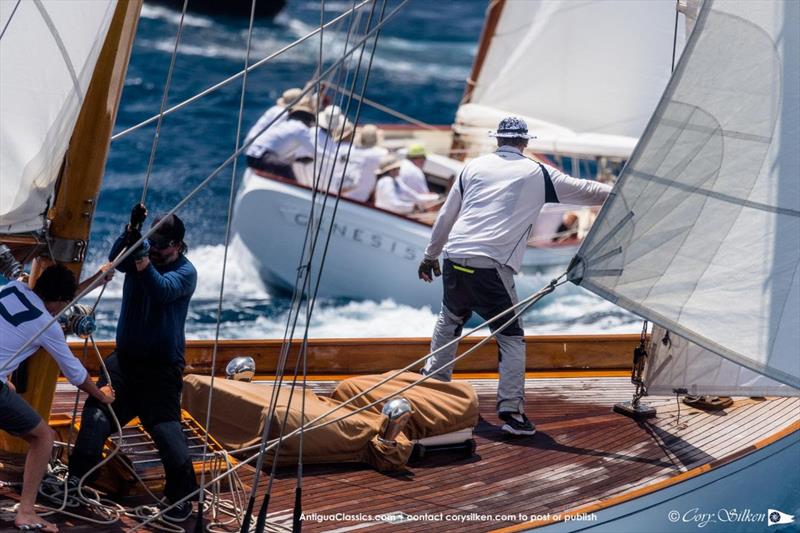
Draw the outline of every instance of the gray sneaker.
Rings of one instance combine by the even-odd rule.
[[[530,436],[536,433],[535,425],[529,421],[525,414],[521,413],[503,412],[498,415],[499,417],[504,423],[501,430],[510,434],[520,436]]]

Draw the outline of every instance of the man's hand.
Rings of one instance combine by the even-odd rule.
[[[101,403],[106,404],[112,404],[115,400],[115,392],[111,386],[105,385],[107,386],[100,387],[99,390],[103,397],[98,399]]]
[[[16,389],[13,383],[9,380],[8,380],[6,381],[5,382],[5,386],[7,386],[11,392],[16,392]]]
[[[107,262],[102,265],[101,266],[97,274],[97,275],[101,277],[101,284],[106,284],[112,280],[115,272],[111,262]]]
[[[137,271],[140,272],[147,268],[150,264],[150,260],[148,256],[143,257],[135,260],[135,266]]]
[[[145,205],[141,203],[136,203],[138,204],[134,205],[131,211],[130,224],[129,228],[132,229],[140,230],[142,225],[146,219],[148,213],[147,209]]]
[[[425,258],[419,265],[418,272],[419,278],[429,283],[433,281],[434,274],[437,277],[441,276],[441,271],[438,259],[429,259]]]

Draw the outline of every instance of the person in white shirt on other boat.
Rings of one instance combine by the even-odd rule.
[[[269,125],[275,125],[286,120],[288,112],[284,112],[291,102],[300,98],[302,94],[302,90],[298,88],[291,88],[283,92],[281,96],[276,101],[275,105],[268,108],[249,131],[245,139],[245,144],[254,138]]]
[[[409,146],[406,153],[406,158],[401,161],[401,165],[399,177],[399,181],[408,188],[420,194],[429,194],[430,192],[425,174],[423,170],[427,154],[424,146],[418,143],[414,143]]]
[[[310,99],[304,98],[289,108],[287,119],[268,128],[259,135],[255,139],[246,151],[248,167],[271,173],[292,180],[296,179],[292,166],[296,162],[307,162],[312,160],[314,153],[314,146],[310,132],[310,128],[314,123],[314,109]]]
[[[312,142],[315,142],[313,136],[316,135],[316,165],[310,163],[304,164],[302,170],[296,168],[296,174],[300,183],[310,187],[315,186],[322,191],[326,189],[331,193],[348,193],[354,186],[358,179],[356,165],[350,163],[348,157],[352,155],[350,144],[354,130],[354,126],[343,114],[341,109],[334,105],[329,105],[319,114],[317,127],[311,130]],[[316,170],[317,176],[313,175]]]
[[[383,157],[387,155],[388,150],[379,145],[380,130],[375,125],[367,124],[360,129],[358,145],[354,146],[350,159],[350,164],[358,167],[358,180],[352,189],[343,194],[346,198],[363,202],[368,202],[376,186],[376,172]]]
[[[78,289],[74,275],[64,265],[53,265],[44,270],[32,289],[19,280],[11,281],[0,290],[0,368],[9,376],[24,361],[42,347],[49,352],[69,382],[105,405],[112,403],[116,397],[110,386],[97,387],[86,370],[67,345],[64,334],[58,322],[54,322],[34,341],[22,349],[29,341],[51,322],[53,316],[60,312],[73,297]],[[25,440],[29,446],[24,469],[21,500],[16,512],[15,525],[21,529],[36,529],[51,532],[59,531],[55,525],[42,519],[35,513],[35,503],[38,490],[52,453],[53,431],[39,415],[17,392],[13,384],[0,375],[0,429]],[[114,274],[105,264],[101,274],[103,283],[108,282]]]
[[[513,276],[520,271],[526,244],[543,204],[560,202],[582,205],[602,205],[611,190],[610,186],[592,181],[573,178],[548,165],[544,165],[522,154],[530,138],[525,121],[515,117],[507,117],[501,121],[496,132],[490,134],[497,138],[498,149],[493,153],[479,157],[469,162],[455,181],[434,225],[430,241],[418,270],[419,278],[430,283],[434,276],[442,275],[437,257],[444,252],[443,303],[432,338],[431,352],[461,335],[463,326],[474,312],[486,320],[502,313],[518,302]],[[522,321],[518,318],[501,330],[501,326],[513,317],[513,310],[493,322],[489,327],[496,336],[499,353],[499,380],[497,394],[497,413],[503,423],[502,430],[515,435],[533,435],[536,427],[528,420],[524,410],[524,394],[526,359]],[[452,378],[452,365],[444,367],[454,359],[457,347],[455,343],[427,360],[422,373],[446,381]]]
[[[375,206],[390,211],[401,214],[408,214],[424,211],[439,199],[437,194],[420,194],[408,188],[398,180],[401,166],[401,162],[393,155],[389,154],[383,158],[376,174],[378,179],[375,191]]]

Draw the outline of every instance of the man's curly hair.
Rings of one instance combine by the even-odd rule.
[[[77,288],[77,283],[74,274],[65,266],[61,264],[54,264],[45,269],[36,281],[33,290],[43,301],[61,301],[66,302],[70,301],[74,298]]]

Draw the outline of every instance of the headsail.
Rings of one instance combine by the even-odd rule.
[[[30,2],[0,2],[0,28],[4,28],[0,44],[0,177],[0,230],[4,233],[18,233],[42,229],[43,214],[52,195],[70,138],[77,119],[116,6],[116,0],[87,0],[66,2],[37,0]]]
[[[500,118],[509,114],[523,115],[540,138],[530,144],[532,149],[553,152],[578,153],[627,157],[644,129],[670,76],[676,13],[674,0],[635,2],[624,0],[544,0],[535,2],[527,0],[502,0],[491,9],[502,9],[492,34],[483,37],[482,45],[489,49],[480,54],[468,99],[460,108],[456,120],[456,132],[485,139],[486,131],[495,127]],[[683,43],[683,25],[679,25],[678,47]]]
[[[570,279],[607,299],[657,323],[712,352],[794,388],[800,387],[800,158],[797,151],[800,141],[800,5],[795,1],[723,2],[707,0],[673,77],[647,129],[589,235],[585,239],[570,271]]]

